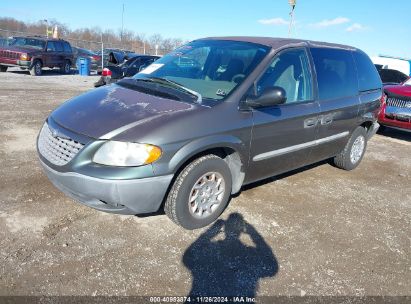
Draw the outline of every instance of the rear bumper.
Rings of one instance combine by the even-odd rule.
[[[113,180],[101,179],[87,176],[73,172],[62,173],[54,170],[49,167],[40,160],[40,162],[46,174],[50,180],[57,188],[68,196],[85,205],[101,211],[120,214],[141,214],[154,212],[159,209],[173,176],[171,175],[129,180]]]

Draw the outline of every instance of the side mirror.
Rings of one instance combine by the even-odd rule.
[[[281,87],[275,86],[274,87],[266,88],[260,95],[256,97],[248,98],[246,102],[247,105],[253,108],[266,107],[277,105],[285,103],[287,99],[286,95],[286,91]]]

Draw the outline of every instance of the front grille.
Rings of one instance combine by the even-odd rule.
[[[15,59],[19,59],[20,55],[20,53],[15,52],[11,51],[4,50],[0,51],[0,57],[7,58]]]
[[[411,108],[411,100],[405,100],[397,98],[388,98],[386,102],[387,106],[402,108]]]
[[[46,122],[41,129],[38,141],[38,148],[41,155],[46,159],[53,164],[58,166],[62,166],[66,164],[74,158],[77,154],[84,146],[84,145],[71,139],[64,138],[56,136],[55,138],[53,135]]]

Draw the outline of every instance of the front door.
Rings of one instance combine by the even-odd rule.
[[[251,182],[288,171],[302,166],[310,162],[310,155],[316,140],[317,125],[319,109],[319,103],[314,99],[313,80],[306,48],[296,48],[283,51],[275,57],[269,67],[257,82],[255,89],[257,96],[267,88],[273,86],[282,87],[286,92],[287,99],[284,104],[253,110],[253,125],[249,168],[246,178],[246,182]]]

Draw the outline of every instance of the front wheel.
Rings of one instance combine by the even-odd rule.
[[[30,74],[33,76],[41,76],[42,72],[42,64],[40,60],[35,60],[31,68],[30,69]]]
[[[224,160],[217,156],[210,154],[201,157],[193,161],[183,169],[176,179],[168,195],[164,209],[169,218],[177,224],[187,229],[194,229],[203,227],[208,225],[217,219],[225,209],[230,198],[231,192],[232,179],[230,169]]]
[[[337,167],[348,171],[356,168],[360,163],[364,155],[366,149],[367,143],[367,133],[365,128],[361,127],[357,127],[352,134],[350,138],[343,151],[333,159],[334,163]]]

